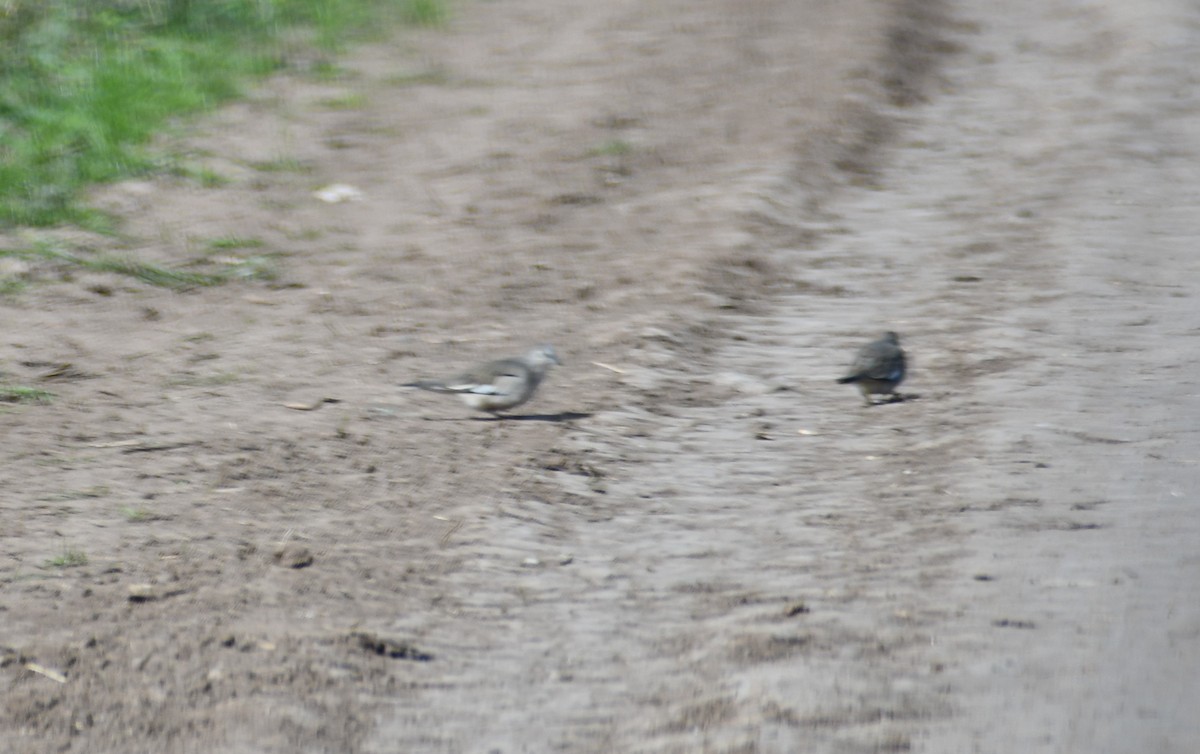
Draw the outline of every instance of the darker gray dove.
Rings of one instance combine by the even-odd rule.
[[[895,389],[906,377],[906,355],[900,346],[898,333],[888,331],[883,337],[864,346],[858,353],[847,375],[837,380],[840,384],[856,383],[868,405],[873,404],[872,394],[882,394],[896,396]]]

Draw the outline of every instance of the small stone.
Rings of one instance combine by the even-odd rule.
[[[313,564],[314,557],[308,548],[297,543],[289,542],[276,550],[274,554],[275,562],[280,566],[297,569],[305,568]]]
[[[331,184],[320,189],[314,192],[314,196],[320,200],[327,203],[340,203],[350,201],[356,201],[363,198],[363,192],[356,187],[346,184]]]
[[[159,599],[159,595],[155,592],[155,588],[153,584],[134,584],[128,586],[129,601],[139,603],[149,602]]]

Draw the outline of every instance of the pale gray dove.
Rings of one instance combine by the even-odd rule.
[[[469,407],[499,416],[501,412],[515,408],[527,402],[534,394],[551,366],[562,364],[553,346],[547,344],[538,346],[523,356],[496,360],[476,366],[454,377],[446,379],[425,379],[403,385],[437,392],[457,394]]]

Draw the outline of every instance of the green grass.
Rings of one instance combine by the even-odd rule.
[[[76,567],[85,565],[89,562],[86,554],[79,550],[68,547],[59,555],[46,561],[45,566],[49,568],[61,568]]]
[[[208,247],[213,250],[224,251],[240,249],[260,248],[264,246],[265,242],[260,239],[254,238],[246,238],[234,236],[223,237],[210,239],[207,243]]]
[[[229,184],[231,179],[209,168],[186,164],[175,164],[170,167],[168,172],[179,177],[194,181],[205,188],[218,188]]]
[[[126,520],[131,523],[139,523],[151,520],[152,515],[147,509],[141,508],[137,508],[126,506],[121,509],[121,513]]]
[[[80,254],[67,251],[59,244],[46,241],[38,241],[24,249],[0,249],[0,257],[15,257],[42,263],[63,270],[75,269],[126,276],[154,286],[180,290],[221,285],[232,280],[275,280],[278,276],[273,255],[255,255],[247,257],[223,257],[218,260],[202,260],[211,271],[204,271],[176,268],[142,261],[135,258],[104,253],[98,254]],[[252,248],[262,244],[253,239],[236,239],[241,248]],[[16,280],[19,286],[14,288],[14,293],[29,284],[30,280]],[[5,281],[0,281],[0,294],[6,289]],[[225,243],[232,243],[233,239],[226,239]],[[227,250],[235,247],[226,245]]]
[[[261,172],[276,173],[295,173],[304,174],[312,171],[312,167],[307,165],[297,158],[285,156],[281,156],[268,160],[251,162],[250,166]]]
[[[626,141],[619,139],[613,139],[602,144],[590,151],[592,156],[621,156],[631,153],[634,149],[633,145]]]
[[[356,38],[379,37],[392,22],[436,26],[447,18],[446,0],[97,0],[0,0],[0,226],[73,224],[106,231],[106,218],[78,202],[83,186],[163,169],[145,145],[175,117],[206,111],[240,94],[247,82],[288,64],[281,39],[294,39],[298,28],[313,45],[334,52]]]
[[[365,94],[359,93],[350,93],[340,96],[328,98],[321,100],[319,104],[326,109],[335,110],[360,110],[366,108],[369,103],[369,99]]]
[[[441,26],[447,20],[448,10],[445,3],[441,0],[407,0],[401,4],[401,13],[404,20],[410,24],[429,27]]]
[[[15,295],[20,293],[27,288],[27,282],[18,278],[2,278],[0,281],[0,296]]]
[[[0,402],[17,403],[50,403],[55,395],[51,392],[33,387],[14,385],[0,385]]]
[[[138,506],[125,506],[120,509],[121,516],[129,523],[144,523],[163,519],[163,516],[147,508]]]
[[[218,285],[226,280],[220,275],[179,270],[144,262],[129,257],[102,256],[88,258],[62,253],[58,257],[63,261],[92,271],[109,272],[132,277],[152,285],[170,288],[192,288]]]

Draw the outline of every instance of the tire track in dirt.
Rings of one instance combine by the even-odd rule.
[[[606,407],[533,462],[530,477],[497,495],[493,511],[454,537],[464,565],[444,580],[446,598],[434,613],[410,616],[399,625],[445,660],[429,670],[411,709],[382,721],[372,749],[382,751],[398,745],[448,751],[789,751],[820,744],[875,750],[907,741],[892,721],[926,717],[940,710],[905,690],[897,696],[874,668],[859,678],[836,674],[846,653],[881,661],[927,640],[908,596],[872,603],[897,548],[914,536],[939,533],[946,525],[916,517],[898,529],[894,511],[875,511],[880,494],[915,500],[926,486],[902,460],[864,481],[863,470],[828,465],[825,444],[833,442],[841,453],[891,456],[918,404],[894,407],[888,428],[853,434],[875,423],[841,409],[816,419],[795,415],[797,391],[810,385],[779,365],[807,361],[813,346],[795,343],[794,320],[720,320],[746,345],[722,352],[731,367],[714,366],[705,329],[685,322],[644,332],[642,346],[617,363],[621,408]],[[848,109],[833,140],[806,137],[805,171],[797,171],[811,191],[831,189],[827,160],[839,160],[857,181],[871,172],[871,153],[892,130],[869,104],[887,96],[898,109],[910,105],[930,68],[937,14],[914,2],[892,30],[882,93]],[[727,222],[746,228],[724,258],[733,261],[749,242],[767,249],[778,237],[811,238],[812,230],[772,217],[788,202],[810,200],[787,176],[761,171],[753,181]],[[927,552],[903,578],[915,587],[931,578],[952,553],[952,546]],[[717,280],[717,288],[746,308],[760,307],[740,284]],[[824,353],[822,383],[839,371],[845,358]],[[790,248],[767,260],[768,272],[788,269]],[[949,440],[922,443],[924,458],[948,452]],[[855,406],[855,396],[837,389],[834,403]],[[558,480],[548,488],[537,478],[548,468]],[[797,287],[837,291],[809,280]]]
[[[1173,98],[1192,77],[1185,61],[1196,19],[1182,7],[1127,26],[1113,6],[1037,6],[1018,12],[962,4],[956,11],[963,54],[936,102],[923,108],[875,190],[853,192],[811,214],[785,186],[758,210],[781,225],[799,215],[791,236],[819,241],[779,252],[781,269],[800,256],[799,295],[782,296],[766,315],[723,321],[733,339],[686,369],[670,367],[694,356],[683,333],[663,333],[664,367],[632,370],[622,379],[641,396],[641,410],[603,412],[570,441],[562,471],[584,510],[562,513],[534,500],[507,504],[480,572],[507,568],[513,591],[497,601],[486,577],[460,573],[472,615],[496,613],[484,634],[503,626],[513,637],[511,674],[472,702],[485,712],[464,723],[464,733],[501,751],[1049,751],[1118,750],[1189,751],[1197,739],[1180,699],[1194,698],[1195,680],[1179,671],[1195,653],[1196,601],[1189,557],[1197,517],[1176,502],[1196,486],[1187,464],[1197,430],[1175,407],[1195,405],[1195,381],[1155,377],[1187,370],[1175,347],[1125,333],[1163,321],[1163,339],[1186,338],[1195,327],[1187,292],[1174,283],[1196,267],[1184,248],[1195,224],[1176,191],[1195,193],[1200,180],[1181,160],[1196,148],[1182,130],[1196,103]],[[867,410],[830,381],[855,344],[886,325],[908,333],[919,400]],[[1127,249],[1154,232],[1153,263],[1141,271]],[[1155,59],[1139,57],[1167,28],[1184,29]],[[1112,170],[1135,177],[1113,203]],[[634,471],[602,476],[616,460],[636,460]],[[1147,360],[1129,371],[1124,353]],[[1149,135],[1129,130],[1154,118]],[[1175,398],[1159,404],[1150,385]]]
[[[1197,275],[1197,261],[1187,250],[1198,229],[1191,207],[1200,188],[1193,123],[1200,106],[1192,94],[1200,16],[1184,3],[1158,2],[1131,9],[1119,3],[1099,3],[1011,7],[998,14],[985,5],[963,4],[961,15],[983,31],[955,75],[956,91],[931,105],[927,126],[911,134],[921,147],[901,152],[898,165],[915,197],[944,200],[932,237],[947,239],[964,226],[981,235],[1007,216],[1023,221],[964,246],[942,269],[980,281],[955,287],[978,289],[969,354],[976,362],[978,456],[956,487],[966,499],[963,573],[988,578],[952,581],[943,596],[953,608],[932,656],[958,657],[943,679],[961,714],[931,727],[923,751],[1190,751],[1200,744],[1200,731],[1178,700],[1198,695],[1196,678],[1180,672],[1200,652],[1195,559],[1189,554],[1200,524],[1193,504],[1198,480],[1188,461],[1196,446],[1196,381],[1187,376],[1196,357],[1181,344],[1198,325],[1191,292],[1177,283]]]

